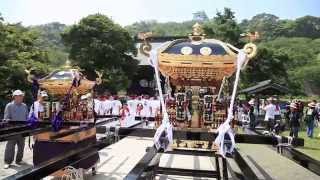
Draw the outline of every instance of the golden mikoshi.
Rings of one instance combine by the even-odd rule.
[[[165,76],[170,77],[170,82],[176,85],[201,85],[205,83],[210,86],[219,87],[224,77],[229,77],[234,73],[236,68],[237,52],[238,49],[228,43],[215,39],[207,39],[200,24],[196,23],[193,27],[193,30],[187,39],[178,39],[170,42],[160,49],[158,49],[158,60],[160,72]],[[140,35],[140,38],[144,40],[140,48],[141,53],[149,55],[150,45],[147,40],[153,33],[147,33],[144,35]],[[255,57],[257,50],[256,45],[250,42],[245,45],[243,49],[246,52],[249,59]]]

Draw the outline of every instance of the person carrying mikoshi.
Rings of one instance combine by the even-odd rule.
[[[144,95],[142,100],[141,100],[143,107],[143,109],[141,111],[141,115],[142,119],[146,121],[147,125],[151,114],[152,108],[151,101],[149,95]]]
[[[112,106],[112,115],[118,116],[119,114],[120,116],[120,111],[122,107],[122,103],[121,102],[118,98],[119,97],[115,95],[114,97],[113,95]]]
[[[136,114],[137,105],[137,101],[135,99],[135,95],[132,95],[132,97],[131,95],[127,101],[127,106],[129,110],[130,120],[131,122],[131,120],[135,120]]]
[[[130,112],[127,102],[124,102],[122,107],[121,108],[119,112],[120,118],[119,117],[120,124],[121,126],[125,125],[125,124],[130,122],[132,120],[129,118],[133,118],[135,116],[130,115]]]
[[[30,117],[34,112],[34,115],[37,119],[42,120],[43,120],[44,116],[44,102],[45,98],[49,97],[48,96],[46,91],[40,91],[38,94],[37,98],[37,102],[36,100],[32,105],[30,109],[29,116]]]
[[[149,121],[155,121],[155,117],[156,117],[158,111],[160,111],[160,106],[161,108],[160,101],[157,96],[154,96],[151,101],[151,112],[150,116]]]
[[[136,104],[136,109],[135,116],[136,114],[136,119],[141,120],[142,118],[142,113],[143,107],[144,109],[143,102],[141,96],[137,96],[135,100]]]
[[[15,90],[13,93],[13,101],[7,104],[5,108],[4,115],[4,119],[10,121],[10,120],[17,121],[27,121],[28,113],[28,109],[27,105],[23,103],[24,95],[24,93],[20,90]],[[4,167],[5,169],[9,168],[14,159],[15,150],[15,146],[17,143],[18,149],[16,156],[16,164],[21,164],[22,162],[24,150],[25,142],[25,138],[21,136],[17,136],[17,137],[7,142],[4,155],[4,160],[5,164]]]
[[[101,102],[101,106],[103,114],[104,115],[111,115],[112,111],[112,100],[113,100],[112,96],[111,96],[107,93],[105,93],[104,97]]]

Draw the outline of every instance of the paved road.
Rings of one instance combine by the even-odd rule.
[[[30,167],[32,166],[32,157],[33,159],[32,151],[28,146],[28,138],[26,138],[25,144],[25,148],[23,161],[27,163],[26,164],[21,166],[14,164],[13,163],[12,168],[8,169],[5,169],[3,168],[4,164],[4,153],[6,142],[0,142],[0,179],[4,179],[3,178],[13,174],[17,173],[17,172]]]
[[[239,152],[258,176],[262,180],[266,179],[297,180],[319,180],[320,178],[319,176],[289,159],[279,154],[275,151],[268,145],[248,144],[237,144],[238,149],[239,147]]]
[[[319,179],[319,176],[288,159],[278,154],[267,145],[237,144],[239,151],[254,171],[258,174],[260,179],[268,179],[299,180],[303,179],[307,180]],[[132,169],[145,153],[145,148],[153,144],[152,139],[148,138],[127,137],[112,145],[100,151],[100,162],[97,170],[98,172],[96,176],[86,175],[86,179],[93,180],[108,179],[112,180],[121,179]],[[201,158],[194,156],[190,157],[186,157],[179,155],[168,156],[164,156],[161,161],[161,165],[180,168],[190,168],[212,169],[214,165],[211,159]],[[0,179],[13,174],[25,168],[28,168],[32,166],[32,152],[28,147],[28,142],[26,138],[25,156],[24,161],[28,163],[22,166],[14,165],[11,169],[3,170],[3,155],[5,147],[5,143],[0,141],[0,160],[1,164],[0,171]],[[166,176],[159,179],[192,179],[194,178],[178,177],[174,177]],[[227,161],[231,164],[232,168],[238,168],[231,159]],[[111,122],[105,126],[114,126],[118,124],[118,122]],[[139,127],[146,127],[143,124]]]
[[[6,142],[0,142],[0,179],[2,179],[6,177],[14,174],[21,170],[29,168],[33,166],[33,155],[32,151],[28,146],[28,138],[30,137],[26,137],[25,143],[24,156],[23,161],[27,163],[25,164],[20,166],[13,163],[11,168],[7,169],[4,169],[4,153]],[[114,126],[119,125],[119,122],[117,121],[113,121],[103,126]],[[126,126],[130,126],[139,123],[139,121],[134,121],[123,125]],[[138,125],[141,127],[143,127],[143,125]],[[32,142],[32,137],[31,139],[31,144]]]

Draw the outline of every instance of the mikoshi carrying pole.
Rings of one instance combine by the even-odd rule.
[[[156,80],[158,90],[160,99],[161,107],[163,115],[162,123],[158,129],[157,130],[154,137],[154,143],[157,149],[163,148],[165,151],[170,150],[171,146],[170,146],[173,142],[173,137],[172,133],[173,129],[171,124],[170,123],[168,114],[166,108],[161,85],[159,72],[158,55],[158,48],[153,50],[150,53],[150,62],[153,67],[154,67]],[[160,48],[166,46],[167,44],[168,43],[164,43]],[[165,139],[161,139],[163,135],[164,137],[165,135]]]
[[[231,153],[233,150],[235,146],[234,133],[230,125],[230,123],[234,117],[233,116],[233,109],[235,101],[236,95],[236,93],[240,77],[240,70],[244,68],[244,67],[247,63],[248,59],[246,53],[239,49],[237,59],[236,76],[235,80],[232,94],[230,104],[228,111],[228,115],[226,121],[218,127],[218,133],[219,133],[215,140],[215,144],[219,145],[219,151],[222,156],[225,156],[226,152],[227,152]],[[230,138],[231,142],[231,146],[228,150],[225,145],[224,139],[226,134],[228,134]]]

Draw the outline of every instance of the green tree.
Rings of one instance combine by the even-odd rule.
[[[280,52],[276,52],[269,48],[263,45],[259,45],[258,48],[259,49],[258,54],[254,58],[250,60],[246,69],[242,74],[241,83],[242,81],[242,86],[248,87],[246,86],[254,85],[259,82],[262,81],[270,79],[277,83],[284,84],[288,85],[287,81],[288,77],[285,64],[289,59],[289,58],[286,53]]]
[[[26,75],[24,70],[32,68],[35,70],[35,74],[40,76],[46,74],[48,71],[48,65],[47,67],[48,60],[46,52],[41,50],[36,46],[36,42],[38,38],[37,33],[28,29],[24,27],[20,24],[9,24],[1,20],[0,25],[0,80],[5,83],[0,83],[0,94],[1,104],[4,105],[4,101],[7,101],[11,98],[7,98],[11,95],[11,90],[18,89],[24,90],[28,95],[30,92],[30,84],[26,80]],[[27,101],[30,102],[30,96],[26,96],[28,97]]]
[[[261,35],[261,40],[270,40],[274,39],[278,37],[304,37],[311,38],[315,39],[320,37],[320,18],[312,16],[306,16],[298,18],[294,20],[283,20],[272,14],[262,13],[258,14],[249,20],[245,19],[239,25],[242,31],[258,31]]]
[[[262,39],[271,39],[275,37],[275,31],[279,24],[279,18],[272,14],[262,13],[254,16],[249,22],[247,29],[247,31],[251,32],[255,32],[256,31],[260,33]]]
[[[229,8],[225,8],[223,13],[219,12],[217,13],[215,17],[206,23],[204,25],[204,30],[208,37],[210,38],[214,38],[219,39],[223,41],[228,42],[232,44],[238,44],[239,42],[240,35],[241,33],[240,28],[237,23],[233,12]]]
[[[279,51],[286,53],[289,57],[290,61],[286,64],[287,68],[291,69],[292,68],[300,67],[312,62],[317,54],[320,53],[320,49],[318,47],[320,46],[320,42],[316,40],[313,40],[309,38],[289,38],[282,37],[271,40],[273,41],[262,42],[262,44],[269,48],[275,50],[273,51],[281,52]]]
[[[149,20],[151,21],[141,21],[125,27],[125,29],[127,29],[131,36],[135,36],[140,32],[152,32],[154,36],[186,36],[190,33],[191,33],[192,26],[194,25],[196,21],[187,21],[179,23],[175,22],[170,22],[160,23],[154,20]]]
[[[320,38],[320,17],[309,16],[305,16],[300,18],[299,18],[294,22],[296,22],[295,31],[296,32],[295,36],[298,37],[303,37],[316,38]]]
[[[61,32],[62,34],[67,27],[67,26],[58,22],[53,22],[48,24],[33,26],[29,27],[29,28],[37,33],[39,37],[37,41],[37,46],[42,49],[48,52],[48,56],[49,62],[52,67],[58,67],[64,64],[66,61],[68,57],[68,50],[64,45],[61,38]]]
[[[320,49],[318,48],[320,45],[320,39],[300,38],[289,38],[281,37],[273,40],[260,42],[258,48],[258,54],[254,61],[249,63],[249,70],[244,78],[246,79],[245,84],[259,80],[272,79],[278,82],[285,84],[296,94],[310,94],[319,92],[320,84],[318,78],[320,59],[319,60]]]
[[[103,71],[104,73],[103,85],[111,90],[118,90],[127,88],[130,82],[129,77],[133,75],[137,65],[137,61],[132,58],[132,55],[136,53],[136,49],[133,40],[127,31],[117,24],[116,24],[106,16],[99,14],[93,14],[95,15],[90,15],[82,19],[79,23],[72,26],[64,33],[61,35],[64,42],[70,49],[70,57],[73,63],[84,69],[89,76],[94,77],[94,70]]]

